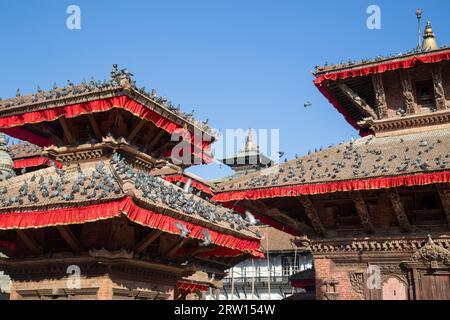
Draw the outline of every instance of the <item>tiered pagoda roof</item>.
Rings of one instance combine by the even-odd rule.
[[[189,230],[185,236],[201,240],[205,238],[204,234],[208,232],[212,244],[236,250],[257,250],[259,246],[258,238],[248,223],[238,215],[227,209],[219,207],[192,194],[186,194],[183,190],[164,180],[134,168],[127,163],[116,153],[111,160],[106,162],[101,161],[94,165],[90,163],[85,165],[70,165],[61,169],[52,167],[11,178],[0,184],[0,230],[36,228],[59,225],[76,224],[109,219],[123,214],[136,223],[174,234],[182,234],[180,227]]]
[[[19,89],[15,98],[0,100],[0,127],[3,132],[18,139],[26,141],[42,147],[52,145],[75,145],[84,140],[98,140],[110,133],[118,138],[127,132],[126,140],[135,140],[136,144],[144,151],[148,153],[152,152],[169,157],[171,149],[178,141],[171,141],[170,134],[185,129],[191,136],[187,138],[192,145],[192,154],[206,163],[211,161],[210,150],[210,144],[217,138],[206,122],[197,121],[193,117],[193,112],[187,114],[181,111],[180,106],[175,106],[165,97],[159,97],[154,89],[150,93],[143,88],[138,88],[130,73],[126,70],[120,70],[114,65],[109,80],[84,82],[76,85],[68,81],[67,86],[60,88],[55,84],[51,90],[45,91],[39,88],[33,95],[22,96]],[[138,135],[139,131],[146,132],[145,136]],[[198,143],[194,137],[200,138]]]
[[[278,166],[221,183],[217,187],[219,194],[212,198],[217,201],[234,201],[246,199],[271,198],[278,196],[296,196],[300,194],[316,194],[341,191],[362,190],[373,189],[394,186],[408,185],[414,182],[418,184],[429,184],[434,182],[449,181],[450,157],[450,129],[441,129],[422,132],[382,137],[370,136],[338,145],[289,161]]]
[[[440,63],[446,66],[450,65],[450,48],[444,46],[434,50],[416,49],[409,52],[387,57],[379,56],[374,59],[368,59],[358,62],[353,62],[317,67],[313,73],[316,78],[313,83],[328,100],[345,118],[355,129],[360,130],[362,135],[366,135],[374,131],[373,121],[381,121],[382,128],[375,131],[397,129],[396,124],[401,123],[392,119],[386,119],[386,111],[380,110],[380,103],[382,108],[386,108],[386,101],[380,93],[380,81],[372,78],[382,74],[390,74],[404,70],[408,70],[423,65],[429,65]],[[400,122],[407,122],[412,123],[417,122],[416,118],[421,115],[419,114],[412,115],[404,114],[397,114],[395,118],[402,118]],[[448,110],[441,110],[437,109],[437,113],[442,113],[441,118],[447,119]],[[438,124],[445,120],[441,119],[440,121],[428,121],[430,125]],[[401,103],[395,107],[401,109]],[[381,83],[381,91],[385,90]],[[359,100],[355,104],[355,96]],[[368,117],[371,121],[366,124]]]

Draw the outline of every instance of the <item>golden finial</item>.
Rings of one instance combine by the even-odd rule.
[[[434,50],[438,49],[438,45],[434,34],[431,26],[431,22],[429,21],[428,20],[424,33],[423,49],[428,50]]]

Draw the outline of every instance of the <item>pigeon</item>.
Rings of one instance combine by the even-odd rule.
[[[255,225],[257,222],[257,221],[253,215],[253,214],[248,211],[245,212],[245,213],[247,220],[251,225]]]
[[[184,187],[183,190],[185,193],[189,193],[190,188],[192,181],[191,179],[188,179],[187,182],[186,182]]]
[[[179,222],[176,222],[175,224],[176,228],[180,231],[180,236],[183,238],[187,237],[191,230],[187,229],[187,227],[183,224]]]
[[[211,238],[211,236],[208,230],[202,230],[201,233],[203,234],[204,238],[203,242],[199,245],[203,247],[205,246],[209,246],[212,243]]]

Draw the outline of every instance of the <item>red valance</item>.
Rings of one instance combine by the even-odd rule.
[[[352,77],[360,77],[372,74],[383,73],[388,71],[392,71],[400,69],[407,69],[413,67],[419,63],[437,63],[443,61],[450,60],[450,49],[442,52],[432,53],[421,55],[416,55],[380,63],[375,63],[371,65],[333,72],[321,74],[314,81],[314,83],[319,84],[326,80],[330,80],[335,81],[339,79],[346,79]]]
[[[158,127],[171,134],[178,130],[184,130],[181,126],[155,112],[125,95],[82,103],[42,110],[23,113],[23,114],[8,116],[0,118],[0,131],[19,139],[31,142],[40,146],[48,146],[50,143],[48,139],[32,134],[21,128],[17,130],[18,128],[27,124],[39,123],[47,121],[53,121],[61,117],[72,118],[85,114],[108,111],[114,108],[125,109],[137,117],[148,120]],[[209,151],[211,142],[199,138],[195,138],[193,133],[191,133],[189,142],[199,149]]]
[[[191,186],[201,191],[210,195],[214,195],[214,194],[210,187],[207,186],[199,182],[195,181],[192,178],[191,181]],[[169,176],[165,177],[165,180],[171,182],[180,182],[185,183],[190,179],[186,177],[179,175],[172,175],[174,176]]]
[[[182,281],[178,281],[176,287],[180,290],[185,291],[190,293],[194,293],[198,290],[203,292],[208,290],[209,286],[207,285],[197,284],[189,282]]]
[[[342,114],[348,123],[357,130],[360,130],[356,120],[351,117],[343,106],[335,99],[332,96],[328,90],[322,83],[327,80],[335,81],[339,79],[346,79],[352,77],[357,77],[397,70],[410,68],[419,63],[436,63],[447,60],[450,60],[450,50],[442,52],[406,58],[364,67],[334,72],[326,73],[318,76],[314,81],[316,87],[335,108],[338,112]],[[359,131],[362,137],[370,133],[368,133]]]
[[[243,254],[243,252],[238,250],[228,248],[224,247],[217,247],[201,255],[203,257],[209,257],[213,256],[220,257],[233,257],[238,256]],[[263,253],[259,251],[255,250],[253,250],[249,252],[253,257],[258,258],[263,258],[265,257]]]
[[[435,173],[413,175],[382,178],[378,178],[363,180],[355,180],[318,184],[301,185],[249,190],[225,192],[215,195],[212,199],[213,201],[224,202],[270,198],[285,197],[293,197],[301,195],[310,195],[361,190],[372,190],[407,186],[426,185],[440,183],[450,183],[450,172],[437,172]]]
[[[61,169],[62,168],[62,164],[57,161],[42,157],[36,157],[32,158],[28,158],[19,160],[14,160],[14,168],[17,169],[36,167],[45,165],[46,166],[51,166],[50,161],[53,161],[56,167]]]
[[[188,237],[196,239],[203,240],[204,238],[202,231],[208,230],[211,236],[212,243],[221,246],[246,252],[252,252],[260,247],[260,241],[255,239],[242,239],[232,235],[226,234],[169,216],[138,207],[130,196],[121,199],[105,203],[92,205],[81,207],[57,209],[42,211],[38,211],[7,213],[0,213],[0,230],[23,229],[40,228],[59,225],[79,224],[114,218],[124,214],[132,221],[141,225],[173,234],[180,234],[180,232],[176,227],[176,222],[181,222],[191,231]]]

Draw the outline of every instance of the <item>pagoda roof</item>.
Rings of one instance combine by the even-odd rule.
[[[258,255],[259,239],[253,227],[233,211],[214,204],[192,194],[186,194],[183,190],[159,177],[155,177],[146,172],[133,168],[116,155],[112,160],[101,162],[91,162],[66,166],[61,169],[50,167],[11,178],[0,183],[0,230],[41,228],[50,226],[78,224],[113,218],[123,214],[128,218],[138,224],[173,234],[181,234],[179,226],[183,225],[189,231],[187,237],[203,240],[205,230],[210,232],[212,243],[229,249],[242,251]]]
[[[170,134],[180,130],[186,130],[191,134],[190,141],[194,147],[193,154],[207,162],[211,161],[209,153],[209,146],[217,137],[205,121],[199,121],[195,120],[192,113],[188,114],[181,111],[179,106],[173,106],[167,98],[158,96],[154,90],[148,92],[143,88],[137,88],[130,75],[115,71],[115,75],[108,80],[86,83],[75,85],[70,83],[65,87],[59,89],[56,85],[52,90],[44,91],[40,89],[34,94],[22,96],[18,90],[15,98],[0,100],[0,131],[18,139],[30,142],[42,147],[52,144],[46,135],[28,129],[35,124],[50,122],[63,118],[69,119],[88,114],[100,113],[114,109],[126,110],[131,114],[154,125]],[[194,136],[201,135],[201,143],[197,143]]]
[[[223,202],[282,197],[293,197],[303,194],[309,195],[331,193],[341,191],[365,190],[437,183],[450,182],[450,128],[429,130],[422,132],[400,134],[393,136],[369,136],[353,141],[330,147],[321,151],[289,161],[281,165],[266,169],[227,181],[218,184],[217,189],[218,194],[212,200]]]
[[[8,147],[8,152],[13,160],[27,158],[34,157],[38,157],[42,155],[42,148],[38,146],[28,142],[21,142],[16,144],[10,145]]]
[[[180,173],[168,175],[163,178],[167,181],[168,181],[176,183],[180,182],[181,183],[187,183],[190,179],[191,181],[191,187],[210,195],[215,195],[214,184],[208,181],[207,181],[196,175],[188,172],[182,172]]]
[[[435,50],[414,50],[410,52],[386,57],[379,56],[373,59],[368,59],[358,62],[353,62],[317,67],[313,73],[315,77],[314,84],[318,89],[328,100],[345,118],[347,122],[353,126],[357,131],[361,129],[357,122],[364,120],[366,115],[349,100],[341,91],[336,84],[343,81],[356,92],[370,105],[375,105],[375,93],[371,77],[372,75],[404,69],[408,69],[413,68],[421,64],[429,64],[450,61],[450,47],[443,47]],[[362,135],[368,134],[362,131]]]

